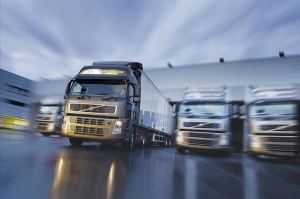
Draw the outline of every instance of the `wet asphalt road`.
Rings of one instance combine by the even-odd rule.
[[[0,198],[6,199],[13,198],[110,198],[126,198],[130,199],[153,198],[176,198],[180,199],[185,198],[300,198],[300,161],[281,161],[270,159],[257,160],[241,154],[223,155],[219,156],[194,153],[178,154],[174,148],[168,148],[156,147],[137,150],[131,153],[123,151],[118,147],[103,148],[96,143],[91,143],[80,148],[73,148],[69,146],[67,139],[56,137],[45,137],[38,134],[7,131],[0,130]]]

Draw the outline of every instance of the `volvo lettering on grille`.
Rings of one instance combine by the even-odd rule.
[[[116,106],[99,105],[82,104],[70,104],[70,110],[72,111],[81,112],[85,112],[102,113],[115,113]]]
[[[184,127],[197,128],[220,128],[220,124],[213,122],[184,122]]]

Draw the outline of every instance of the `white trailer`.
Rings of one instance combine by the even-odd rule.
[[[141,126],[143,126],[163,132],[170,135],[172,134],[172,111],[173,113],[172,107],[166,99],[145,73],[142,73],[141,80],[141,98],[140,113],[139,122]]]
[[[148,128],[158,132],[159,133],[171,135],[172,134],[173,122],[172,111],[173,113],[172,107],[166,99],[159,90],[144,72],[142,72],[141,77],[141,99],[140,106],[139,125],[142,127]],[[152,135],[152,142],[161,141],[166,141],[160,138],[164,137],[157,133]]]

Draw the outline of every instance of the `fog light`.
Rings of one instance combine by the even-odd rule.
[[[121,134],[122,130],[122,121],[117,120],[115,123],[114,127],[113,128],[112,134]]]
[[[70,126],[70,131],[74,132],[75,130],[75,126],[73,125]]]

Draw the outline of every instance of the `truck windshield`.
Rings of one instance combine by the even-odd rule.
[[[219,116],[223,117],[228,115],[227,110],[227,105],[225,104],[219,103],[215,103],[207,102],[209,103],[197,102],[184,102],[180,105],[179,110],[179,114],[188,115],[207,116],[205,117],[215,116]]]
[[[255,104],[250,107],[250,115],[253,116],[275,116],[292,115],[290,116],[296,115],[297,110],[296,108],[296,104],[290,103],[270,103],[268,104]]]
[[[102,81],[94,80],[85,80],[81,81],[75,81],[73,85],[70,92],[71,95],[82,95],[103,96],[119,97],[123,98],[126,97],[127,87],[127,86],[126,82],[122,81],[106,81],[100,80]]]
[[[42,105],[40,108],[40,113],[47,114],[55,114],[59,112],[60,110],[60,106],[54,105]]]

